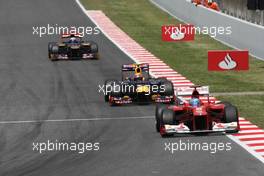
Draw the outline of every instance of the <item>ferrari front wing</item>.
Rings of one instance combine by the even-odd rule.
[[[178,125],[164,125],[160,127],[160,133],[162,136],[172,134],[184,134],[201,133],[229,133],[238,132],[239,130],[239,126],[238,122],[224,123],[218,123],[214,122],[213,125],[212,129],[208,130],[190,130],[189,127],[182,123]]]

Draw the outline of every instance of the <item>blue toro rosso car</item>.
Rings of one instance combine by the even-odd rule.
[[[48,45],[48,56],[51,61],[59,60],[76,59],[99,59],[98,49],[98,45],[95,42],[91,41],[86,41],[82,40],[82,37],[78,34],[64,34],[60,36],[62,37],[60,42],[50,42]]]
[[[150,76],[149,71],[149,64],[126,64],[122,66],[122,81],[112,80],[107,80],[104,85],[105,89],[105,101],[110,103],[110,105],[119,105],[133,103],[133,102],[140,103],[148,103],[152,102],[163,103],[173,103],[175,98],[174,93],[174,88],[172,82],[164,78],[154,78]]]

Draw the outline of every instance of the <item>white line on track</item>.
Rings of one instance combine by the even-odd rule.
[[[56,119],[40,120],[31,120],[15,121],[17,120],[11,121],[0,121],[0,124],[15,124],[32,123],[36,123],[53,122],[68,122],[85,121],[98,121],[115,120],[128,120],[145,119],[154,119],[154,116],[143,116],[141,117],[123,117],[107,118],[86,118],[70,119]]]

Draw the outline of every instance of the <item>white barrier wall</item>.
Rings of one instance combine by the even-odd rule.
[[[216,39],[234,48],[241,49],[241,50],[245,49],[249,50],[250,54],[260,59],[264,60],[264,27],[247,22],[227,15],[220,12],[217,12],[210,9],[205,8],[201,6],[197,7],[193,4],[184,0],[151,0],[154,4],[166,10],[171,14],[175,16],[179,19],[187,23],[193,24],[193,25],[201,27],[205,26],[208,27],[214,27],[221,26],[226,27],[231,26],[232,30],[232,34],[228,35],[217,35]]]
[[[232,16],[249,21],[255,23],[259,24],[263,26],[264,26],[264,10],[260,11],[261,10],[248,10],[247,5],[247,0],[214,0],[218,2],[221,8],[221,11]]]

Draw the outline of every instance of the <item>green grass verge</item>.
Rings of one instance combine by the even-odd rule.
[[[231,49],[206,35],[196,35],[196,38],[194,42],[173,42],[175,43],[163,42],[161,39],[161,26],[165,24],[177,24],[182,22],[176,20],[167,14],[158,9],[147,0],[81,0],[87,9],[98,10],[103,10],[105,14],[113,20],[118,26],[139,43],[173,68],[196,84],[206,85],[210,85],[212,92],[221,92],[230,91],[234,92],[239,91],[264,91],[264,78],[263,74],[264,70],[264,62],[251,58],[250,59],[250,71],[244,72],[208,72],[207,67],[207,51],[212,50]]]
[[[196,35],[195,41],[191,42],[173,42],[175,43],[163,42],[161,39],[161,26],[169,24],[177,24],[182,23],[166,13],[157,8],[147,0],[81,0],[85,7],[90,10],[101,10],[117,25],[131,37],[152,53],[161,59],[177,71],[192,81],[193,83],[203,85],[209,85],[212,92],[227,92],[250,91],[264,91],[264,78],[263,74],[264,70],[264,62],[250,57],[250,70],[245,72],[208,72],[207,67],[207,50],[220,50],[231,49],[206,35]],[[264,127],[264,121],[263,123],[264,113],[263,106],[264,97],[257,96],[245,97],[253,100],[249,101],[244,101],[245,99],[240,97],[219,97],[225,99],[229,99],[234,104],[238,105],[242,112],[241,116],[251,117],[252,121],[263,127]],[[259,104],[255,106],[254,102],[259,102]],[[255,111],[255,107],[259,108]]]
[[[243,117],[262,128],[264,128],[264,119],[263,115],[264,111],[263,109],[264,105],[264,95],[260,96],[261,95],[256,96],[252,95],[246,95],[242,96],[218,96],[217,98],[223,100],[221,101],[226,101],[231,102],[238,107],[240,116]]]

